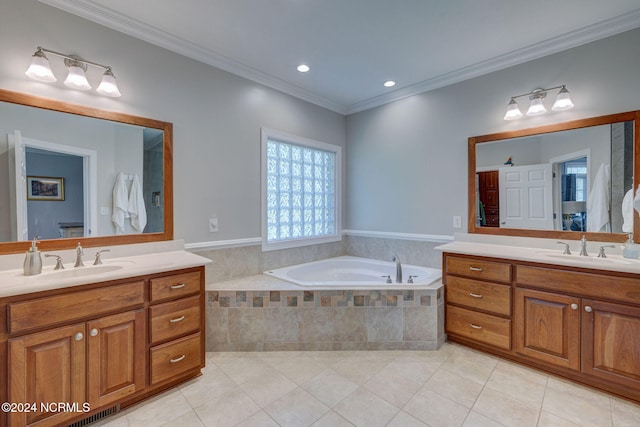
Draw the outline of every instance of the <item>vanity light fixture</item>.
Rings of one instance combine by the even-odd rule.
[[[29,77],[36,80],[44,82],[55,82],[57,80],[51,69],[50,64],[45,52],[57,56],[64,58],[64,63],[69,71],[64,83],[67,87],[80,90],[88,90],[92,87],[87,80],[86,73],[89,65],[105,70],[101,82],[96,91],[102,95],[112,97],[121,97],[115,78],[110,66],[107,66],[86,60],[74,55],[67,55],[47,49],[41,47],[37,47],[37,51],[33,55],[32,62],[25,74]]]
[[[543,100],[546,96],[548,91],[560,89],[556,97],[556,99],[551,109],[554,111],[563,111],[575,107],[570,97],[569,91],[567,90],[565,85],[545,89],[539,88],[528,93],[511,97],[511,99],[507,106],[507,110],[504,117],[504,120],[512,120],[520,118],[523,116],[515,99],[527,96],[531,100],[530,105],[525,115],[531,116],[540,115],[546,113],[547,109],[544,105]]]

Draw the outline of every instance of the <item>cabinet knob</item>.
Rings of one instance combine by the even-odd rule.
[[[578,309],[578,304],[574,303],[573,303],[570,305],[571,309],[576,310]]]
[[[93,337],[98,335],[98,329],[96,328],[94,328],[90,330],[90,336],[92,336]]]
[[[79,332],[75,334],[74,339],[77,341],[79,341],[83,339],[83,333]]]
[[[591,306],[585,306],[584,309],[586,312],[591,313],[593,311]]]
[[[182,355],[176,358],[170,359],[170,363],[176,363],[182,361],[186,356],[187,355],[183,354]]]
[[[183,314],[182,316],[175,318],[169,320],[170,323],[176,323],[180,322],[185,319],[185,317]]]

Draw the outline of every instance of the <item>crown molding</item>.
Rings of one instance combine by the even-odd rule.
[[[597,23],[505,54],[410,85],[395,90],[390,92],[349,105],[347,109],[347,115],[366,110],[421,93],[440,88],[476,77],[543,57],[640,27],[640,9]]]
[[[347,109],[346,105],[332,101],[324,97],[233,60],[201,46],[165,32],[157,28],[121,14],[109,8],[97,5],[89,0],[37,0],[43,3],[128,35],[220,69],[287,94],[338,113],[345,116]]]
[[[111,9],[97,5],[90,0],[39,0],[40,2],[65,11],[142,40],[255,82],[343,115],[353,114],[405,98],[520,64],[607,37],[640,27],[640,9],[514,51],[394,90],[390,92],[349,105],[344,105],[245,65],[198,45],[164,32],[159,29],[118,13]]]

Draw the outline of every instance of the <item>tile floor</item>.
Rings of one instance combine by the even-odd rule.
[[[640,407],[614,397],[447,342],[439,351],[283,352],[251,352],[207,353],[207,366],[202,376],[178,388],[102,421],[97,425],[110,427],[131,426],[216,426],[328,426],[401,427],[424,426],[555,426],[640,426]]]

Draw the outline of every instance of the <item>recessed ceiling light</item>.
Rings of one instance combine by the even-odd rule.
[[[297,69],[299,72],[304,73],[308,72],[310,69],[310,67],[308,65],[302,64],[298,66]]]
[[[385,81],[383,85],[388,88],[392,87],[396,85],[396,82],[392,80]]]

